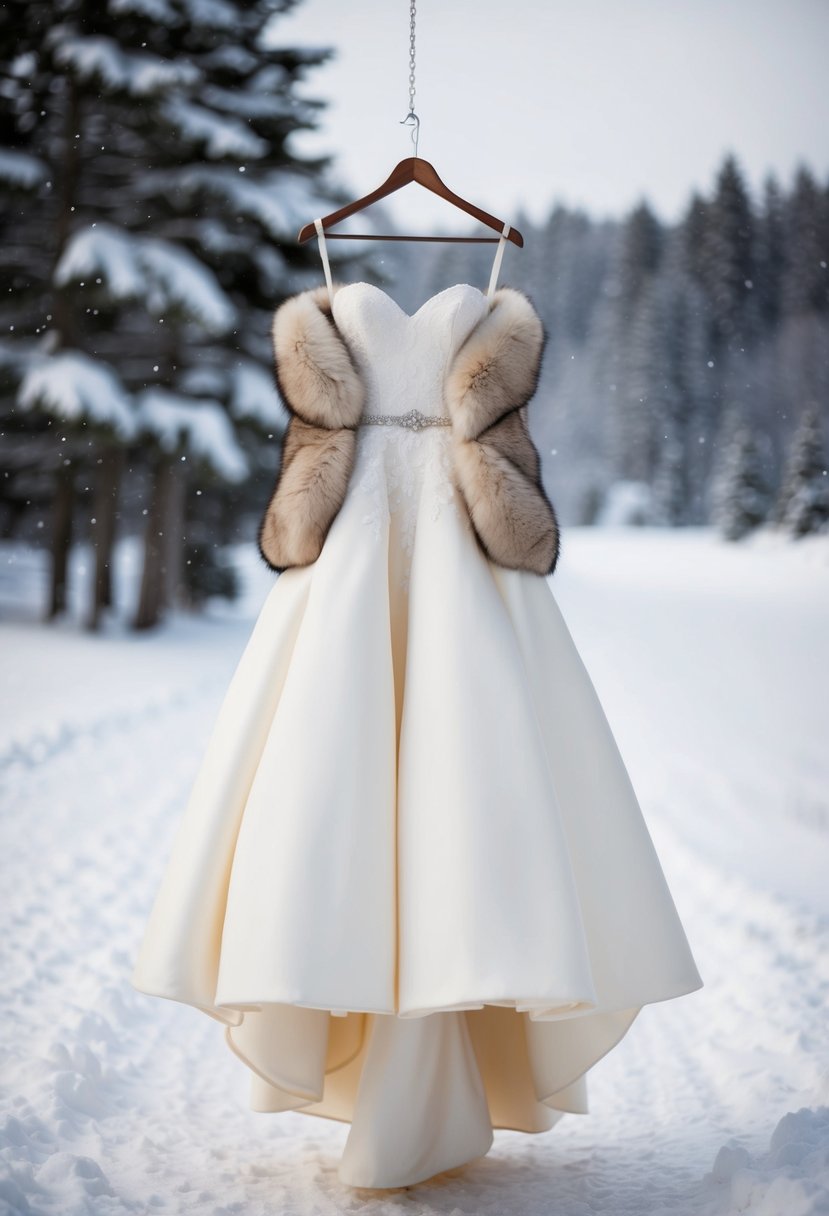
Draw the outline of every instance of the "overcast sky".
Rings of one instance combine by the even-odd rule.
[[[806,161],[823,181],[829,174],[829,0],[494,0],[418,0],[415,110],[422,120],[418,154],[431,162],[449,188],[503,219],[512,219],[520,201],[536,220],[546,215],[554,201],[585,207],[595,218],[621,216],[645,196],[664,221],[677,220],[693,188],[709,191],[724,153],[734,150],[754,195],[770,169],[787,185],[798,162]],[[399,124],[408,110],[408,0],[304,0],[293,13],[273,23],[274,42],[336,46],[337,58],[310,73],[302,92],[328,100],[318,133],[300,136],[293,144],[302,153],[335,152],[339,174],[354,198],[369,192],[385,179],[398,160],[413,154],[408,128]],[[398,218],[412,232],[430,232],[438,225],[474,234],[477,224],[418,185],[410,184],[388,200]]]

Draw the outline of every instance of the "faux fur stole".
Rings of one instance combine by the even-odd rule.
[[[450,419],[454,482],[466,502],[478,541],[489,558],[501,565],[548,575],[554,570],[559,552],[559,531],[554,509],[542,486],[540,457],[528,431],[526,408],[537,387],[547,334],[530,299],[519,289],[503,287],[492,294],[485,316],[475,325],[453,359],[444,382],[444,402]],[[344,499],[353,463],[358,424],[365,405],[365,386],[354,357],[333,316],[326,286],[319,286],[288,298],[275,311],[272,328],[276,383],[290,416],[277,480],[259,530],[259,549],[268,566],[278,570],[316,560],[328,530]]]

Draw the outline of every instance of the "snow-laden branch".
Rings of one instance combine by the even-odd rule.
[[[239,36],[240,32],[239,7],[238,3],[228,3],[223,0],[184,0],[183,6],[187,12],[188,21],[193,25],[207,27],[212,31],[223,30]],[[254,9],[254,4],[247,6]]]
[[[86,422],[109,428],[120,438],[127,440],[135,435],[135,421],[128,394],[113,369],[81,352],[64,351],[51,355],[34,357],[20,384],[16,402],[22,410],[40,410],[63,422],[73,423]]]
[[[288,415],[276,391],[272,376],[264,371],[261,365],[249,360],[242,360],[232,370],[232,392],[230,410],[234,418],[240,421],[248,421],[281,432],[287,423]]]
[[[8,185],[30,190],[35,188],[46,176],[48,171],[45,163],[38,158],[22,151],[4,148],[0,150],[0,181]]]
[[[203,102],[217,110],[247,118],[281,118],[295,115],[304,102],[288,93],[277,93],[262,91],[250,87],[242,89],[229,89],[216,86],[209,86],[200,92],[200,97]]]
[[[183,138],[193,145],[203,148],[206,156],[216,159],[232,155],[241,159],[253,159],[264,156],[269,152],[269,145],[241,122],[179,98],[174,98],[162,106],[162,114]]]
[[[113,39],[102,36],[80,36],[66,37],[64,28],[54,27],[46,37],[46,44],[53,47],[52,53],[55,66],[69,70],[79,81],[97,83],[102,89],[141,98],[159,95],[172,88],[193,85],[201,78],[197,67],[182,60],[174,61],[166,60],[146,52],[124,52]]]
[[[154,189],[165,188],[180,190],[194,197],[202,193],[224,202],[232,213],[257,221],[269,235],[278,240],[295,239],[296,232],[310,217],[327,213],[331,208],[330,196],[323,195],[318,182],[302,175],[277,169],[255,181],[245,179],[236,172],[225,167],[188,166],[179,170],[163,171],[149,175],[147,181]]]
[[[130,15],[134,14],[145,17],[173,28],[180,24],[181,16],[175,10],[168,0],[108,0],[109,11],[115,15]]]
[[[230,482],[242,481],[249,471],[247,457],[237,442],[229,419],[222,406],[213,400],[188,398],[165,389],[149,388],[137,395],[137,415],[140,431],[155,440],[165,452],[172,453],[183,443],[189,457],[206,464],[221,477]]]
[[[116,301],[143,300],[148,310],[159,315],[171,308],[178,308],[189,318],[215,334],[225,332],[235,320],[235,309],[210,270],[183,248],[165,240],[133,234],[103,222],[72,235],[55,269],[55,282],[57,286],[88,281],[92,277],[100,278],[110,297]]]

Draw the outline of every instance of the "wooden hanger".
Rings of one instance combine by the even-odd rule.
[[[484,237],[392,235],[331,233],[329,239],[416,241],[436,241],[462,243],[493,243],[499,240],[505,223],[457,195],[448,188],[428,161],[415,155],[399,162],[386,180],[376,190],[322,218],[322,226],[326,229],[412,182],[418,183],[498,232],[499,236],[490,238]],[[317,234],[312,220],[300,229],[297,240],[301,244]],[[507,239],[520,247],[524,246],[523,238],[517,229],[511,227]]]

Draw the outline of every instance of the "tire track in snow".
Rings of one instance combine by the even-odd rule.
[[[86,721],[67,718],[9,740],[0,748],[0,772],[18,765],[27,768],[34,768],[51,760],[61,752],[88,739],[103,744],[113,736],[136,727],[148,716],[172,712],[187,706],[195,697],[212,695],[217,689],[217,676],[211,676],[196,683],[189,682],[184,686],[158,693],[134,703],[129,703],[118,709],[109,708],[106,712]]]

